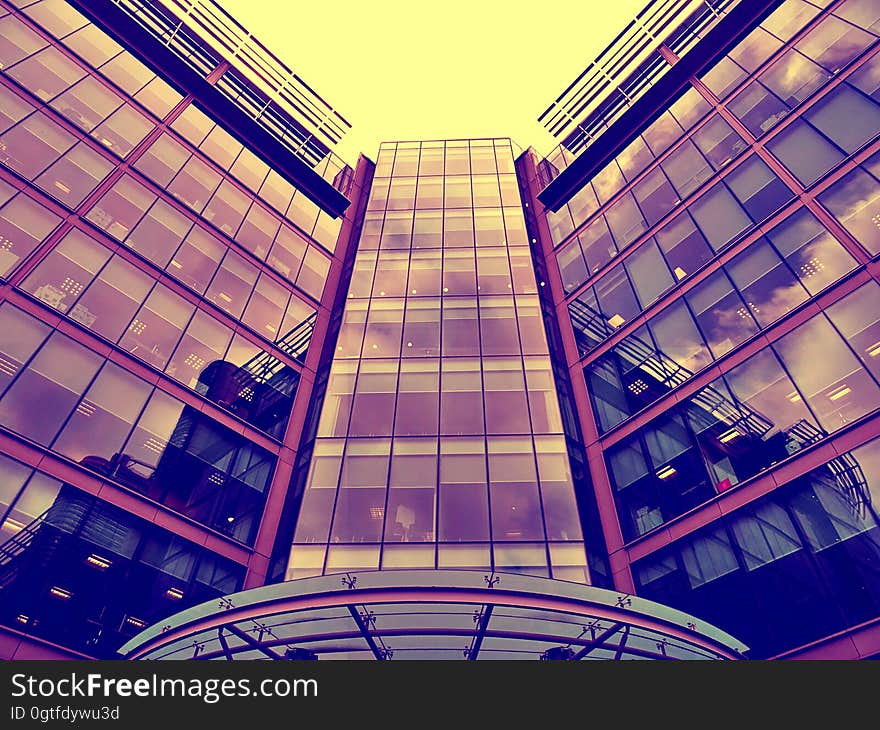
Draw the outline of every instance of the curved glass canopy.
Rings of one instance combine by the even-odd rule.
[[[240,592],[187,609],[140,633],[119,650],[128,659],[301,659],[732,659],[741,658],[748,647],[719,629],[680,611],[635,596],[563,581],[515,574],[460,570],[388,571],[348,573],[301,579]]]

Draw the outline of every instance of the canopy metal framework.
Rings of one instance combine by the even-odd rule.
[[[241,592],[188,609],[140,633],[119,650],[128,659],[279,660],[304,657],[326,659],[569,659],[727,659],[742,658],[748,647],[721,630],[684,613],[638,597],[562,581],[516,574],[458,570],[418,570],[410,571],[372,571],[307,578]]]

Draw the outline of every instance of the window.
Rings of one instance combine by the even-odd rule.
[[[181,144],[167,134],[161,134],[137,160],[134,165],[138,170],[162,187],[167,186],[190,156],[190,152]]]
[[[260,277],[253,292],[242,317],[242,322],[250,327],[261,336],[272,342],[279,338],[282,334],[279,330],[281,322],[290,294],[288,290],[264,273]]]
[[[49,444],[73,409],[83,392],[101,364],[101,358],[62,334],[54,333],[0,399],[0,423],[14,431],[43,445]]]
[[[783,369],[778,359],[771,349],[764,349],[740,365],[725,373],[724,378],[744,419],[737,422],[737,430],[721,435],[716,448],[722,450],[727,449],[734,460],[740,463],[740,469],[746,467],[747,477],[757,470],[748,468],[746,461],[766,456],[767,460],[755,466],[763,468],[797,450],[803,441],[797,426],[804,423],[814,428],[803,429],[806,434],[815,434],[815,420],[806,406],[797,388]],[[743,444],[757,435],[761,433],[761,441],[752,447],[760,452],[753,456],[744,452],[734,443],[741,439]],[[749,430],[749,425],[757,426],[754,433]],[[760,433],[769,426],[768,431]]]
[[[677,280],[681,280],[698,269],[713,257],[713,253],[704,237],[694,224],[693,220],[687,212],[682,212],[673,219],[656,233],[656,239],[668,265]]]
[[[390,440],[380,439],[348,441],[344,456],[339,491],[335,507],[330,538],[332,542],[377,542],[381,537],[384,517],[387,479],[390,453]]]
[[[73,229],[53,247],[49,254],[28,276],[20,286],[46,304],[63,312],[68,311],[84,290],[111,256],[111,252],[86,235],[77,230]]]
[[[34,110],[33,106],[4,86],[0,86],[0,132],[5,131],[14,125]]]
[[[171,259],[192,226],[192,221],[163,200],[157,200],[146,215],[140,220],[124,243],[161,268],[168,266]]]
[[[505,358],[484,358],[483,365],[484,398],[485,402],[486,432],[493,434],[521,434],[530,432],[529,418],[524,376],[520,359]]]
[[[600,310],[605,317],[609,325],[616,329],[640,313],[640,309],[633,290],[623,266],[618,265],[596,283],[595,289]]]
[[[11,15],[0,18],[0,67],[8,68],[20,60],[36,52],[47,45],[45,41],[18,19]]]
[[[758,77],[759,81],[777,96],[790,108],[794,108],[809,97],[830,79],[830,74],[793,48],[789,49]]]
[[[844,155],[809,125],[800,120],[796,121],[767,143],[767,147],[789,170],[806,187],[831,168],[844,159]]]
[[[520,349],[514,305],[512,297],[497,296],[499,297],[481,297],[479,301],[481,337],[481,347],[484,355],[505,355],[519,353]]]
[[[88,76],[55,99],[51,105],[55,110],[85,131],[90,132],[112,113],[124,103],[121,97],[92,76]]]
[[[633,187],[633,194],[648,224],[653,225],[676,206],[680,202],[678,195],[661,170],[655,169]]]
[[[733,288],[723,272],[717,272],[693,289],[685,297],[693,311],[699,327],[705,337],[714,356],[718,358],[755,333],[758,329],[755,323],[750,310]]]
[[[789,108],[774,94],[758,81],[752,81],[737,95],[728,104],[729,109],[746,127],[755,137],[759,137],[769,130],[788,114]]]
[[[208,203],[203,213],[203,217],[229,236],[233,238],[251,204],[252,200],[242,192],[229,181],[224,179]],[[267,244],[254,254],[259,258],[264,259],[269,247]]]
[[[41,112],[35,112],[4,133],[0,139],[0,161],[29,180],[33,180],[44,170],[74,145],[75,138]]]
[[[807,209],[801,209],[771,230],[767,236],[810,293],[813,296],[856,266],[856,262],[846,250],[819,222]]]
[[[759,324],[764,327],[790,311],[809,297],[808,293],[775,251],[763,239],[759,239],[731,261],[725,268]]]
[[[437,461],[437,442],[432,439],[395,439],[392,455],[389,483],[387,513],[385,521],[384,542],[418,542],[433,541],[435,536],[435,508]]]
[[[863,246],[873,254],[880,253],[880,231],[874,222],[880,211],[880,186],[875,178],[862,169],[856,169],[839,180],[817,197],[819,200],[852,235]]]
[[[665,160],[661,162],[660,166],[682,198],[686,197],[712,176],[712,169],[694,144],[690,140],[686,140],[671,153]]]
[[[834,75],[857,57],[874,42],[875,38],[869,34],[832,15],[822,20],[794,46],[806,56],[822,66]]]
[[[140,219],[143,214],[157,198],[130,176],[125,176],[114,184],[113,188],[104,195],[87,213],[86,218],[100,228],[119,240],[123,240]]]
[[[119,257],[113,257],[103,269],[97,279],[90,284],[75,305],[68,311],[68,316],[100,335],[116,343],[130,323],[135,312],[155,282],[149,275]]]
[[[70,87],[86,75],[84,71],[56,48],[48,47],[5,71],[9,76],[13,78],[34,95],[43,101],[48,101]]]
[[[715,170],[721,169],[747,147],[743,139],[719,116],[715,116],[692,135],[692,140]]]
[[[712,357],[688,309],[683,302],[677,301],[665,308],[649,322],[649,326],[660,353],[684,370],[673,374],[680,379],[686,379],[712,362]]]
[[[747,75],[745,70],[728,56],[720,59],[708,72],[704,73],[700,80],[720,99],[726,98]]]
[[[691,204],[689,211],[704,236],[715,251],[719,250],[746,230],[752,225],[747,215],[723,184],[719,183]]]
[[[128,105],[124,105],[91,132],[92,137],[121,157],[125,157],[143,140],[153,127],[146,117]]]
[[[880,287],[872,282],[864,285],[838,302],[826,308],[826,314],[852,348],[863,364],[875,377],[880,377]]]
[[[823,427],[830,432],[843,426],[880,405],[880,390],[824,316],[820,315],[813,318],[776,342],[774,348],[781,358],[792,378]]]
[[[24,194],[18,194],[0,208],[0,276],[6,276],[20,261],[31,253],[37,246],[60,223],[60,218],[47,210]]]
[[[158,369],[163,369],[174,350],[186,325],[193,314],[194,306],[172,292],[161,284],[157,284],[131,322],[119,345],[137,357],[144,360]]]
[[[438,430],[439,406],[439,363],[436,359],[422,359],[406,360],[401,363],[399,379],[397,385],[397,401],[394,426],[394,436],[417,436],[436,435]],[[429,473],[432,486],[434,481],[434,470]]]
[[[876,136],[880,130],[880,106],[856,91],[846,83],[836,88],[805,112],[804,116],[810,123],[846,152],[852,154]]]
[[[493,541],[543,540],[545,535],[537,479],[534,451],[530,437],[508,438],[490,438],[488,440],[488,470],[489,474]]]
[[[577,237],[581,247],[589,272],[594,273],[617,254],[617,248],[611,236],[604,218],[600,216],[587,226]]]
[[[122,368],[112,363],[106,363],[92,383],[54,443],[52,449],[96,470],[107,473],[113,457],[120,452],[123,444],[147,399],[151,389],[147,383],[129,374]]]
[[[297,286],[316,300],[320,300],[330,267],[330,260],[315,247],[308,247],[296,281]]]
[[[728,175],[724,180],[754,222],[759,222],[774,212],[786,202],[792,198],[793,194],[769,168],[763,161],[755,157],[746,160]]]
[[[255,284],[258,274],[256,267],[249,263],[241,256],[230,249],[224,258],[220,268],[214,277],[205,295],[210,300],[236,318],[240,317],[249,296]]]
[[[642,307],[646,307],[675,283],[673,278],[666,266],[656,244],[653,239],[644,243],[630,256],[625,260],[624,264],[632,282]]]
[[[307,248],[307,243],[292,227],[282,224],[279,229],[266,261],[271,266],[291,282],[295,281]],[[275,226],[277,221],[261,220],[262,214],[252,221],[248,217],[238,235],[253,235],[260,237],[267,234],[266,229],[259,226],[268,225],[271,231]],[[255,228],[251,229],[251,223],[255,224]],[[253,206],[252,211],[258,207]]]
[[[36,319],[9,305],[0,306],[0,375],[0,394],[10,384],[21,368],[43,342],[50,332],[50,328]]]
[[[87,195],[109,174],[113,167],[111,163],[93,151],[84,143],[80,142],[57,161],[35,180],[36,185],[71,208],[78,206]]]
[[[220,176],[205,163],[193,156],[187,161],[171,183],[167,186],[166,190],[196,212],[200,214],[220,182]]]
[[[440,433],[451,435],[468,435],[484,433],[481,367],[479,359],[468,358],[442,359],[440,419]]]
[[[440,444],[438,526],[439,540],[446,542],[458,542],[489,539],[488,493],[484,437],[474,438],[442,438]]]
[[[208,233],[198,226],[193,226],[180,246],[166,267],[167,272],[181,281],[198,293],[203,294],[217,269],[227,248],[218,238]]]

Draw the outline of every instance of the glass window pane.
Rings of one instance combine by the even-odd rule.
[[[112,459],[119,452],[152,388],[145,382],[133,376],[120,367],[112,363],[107,363],[87,391],[53,445],[53,449],[88,467],[105,473],[109,472]]]
[[[752,157],[740,165],[725,178],[725,182],[753,220],[759,222],[774,212],[794,195],[763,161],[756,157]]]
[[[794,46],[802,53],[835,75],[872,44],[875,38],[868,33],[832,15],[823,19]]]
[[[113,169],[112,163],[96,153],[84,143],[79,143],[46,170],[43,174],[36,178],[35,183],[50,195],[72,208],[78,206],[82,201]]]
[[[824,316],[819,315],[774,343],[774,348],[784,363],[789,373],[824,428],[830,433],[880,405],[880,390]]]
[[[802,209],[771,230],[767,236],[810,293],[814,295],[857,265],[855,260],[808,210]]]
[[[691,204],[689,210],[704,236],[715,251],[717,251],[749,228],[752,224],[745,212],[725,187],[719,183]]]
[[[193,226],[183,242],[166,267],[166,271],[176,278],[182,281],[199,294],[204,293],[220,262],[228,247],[217,238],[198,226]]]
[[[438,524],[438,538],[445,542],[462,542],[472,540],[488,540],[489,534],[488,523],[489,519],[486,462],[484,438],[441,438],[440,447]]]
[[[90,285],[79,300],[69,311],[67,315],[84,326],[114,342],[118,339],[129,324],[135,312],[155,282],[149,275],[119,257],[113,257],[103,269],[97,279]]]
[[[60,221],[60,218],[23,194],[18,194],[0,208],[0,276],[6,276],[18,263],[32,252],[42,240],[44,240]]]
[[[863,246],[873,254],[880,253],[880,231],[875,222],[877,216],[880,212],[880,185],[877,180],[861,169],[856,169],[836,182],[827,190],[818,196],[819,200],[852,235]]]
[[[41,444],[48,445],[72,410],[103,360],[99,356],[64,336],[56,333],[50,338],[6,392],[0,403],[0,423],[14,431]]]
[[[683,372],[677,375],[677,379],[683,380],[712,362],[712,357],[689,311],[682,301],[678,301],[665,308],[649,322],[649,326],[660,353],[682,368]]]
[[[127,156],[146,136],[153,129],[153,124],[145,116],[128,105],[124,105],[91,132],[92,136],[116,154],[122,157]]]
[[[661,170],[655,169],[634,186],[632,191],[648,224],[652,225],[658,221],[678,204],[680,200],[678,195]]]
[[[644,243],[630,256],[625,260],[624,264],[643,308],[647,306],[674,284],[674,280],[666,266],[656,244],[652,239]]]
[[[856,151],[880,132],[880,106],[856,91],[846,84],[842,84],[831,92],[805,112],[805,117],[808,121],[847,153],[852,153]]]
[[[42,113],[36,112],[27,117],[3,134],[0,140],[2,147],[1,162],[27,179],[32,180],[57,159],[75,143],[75,137]]]
[[[210,284],[205,296],[234,317],[240,317],[249,296],[257,279],[258,273],[257,268],[233,251],[228,250],[220,268]]]
[[[759,330],[749,309],[733,288],[723,272],[717,272],[685,295],[699,326],[715,357],[718,358]]]
[[[668,265],[676,279],[680,280],[698,269],[715,255],[687,212],[682,212],[656,233],[656,239]]]
[[[767,143],[767,147],[795,176],[806,187],[828,170],[844,159],[844,155],[806,123],[797,120]]]
[[[42,343],[51,331],[48,326],[18,309],[8,305],[0,306],[0,394],[16,375],[21,367],[33,354]]]
[[[853,349],[865,367],[876,377],[880,377],[880,286],[872,282],[861,287],[841,300],[826,309],[827,315]]]
[[[752,81],[738,94],[728,102],[728,106],[732,113],[740,120],[753,135],[759,137],[776,125],[781,119],[788,115],[789,109],[778,97],[757,81]]]
[[[48,47],[5,71],[9,76],[13,78],[37,97],[45,102],[51,99],[74,84],[85,76],[85,72],[56,48]]]
[[[594,273],[618,253],[617,249],[606,224],[604,217],[599,216],[577,235],[589,272]]]
[[[778,97],[792,109],[797,106],[825,84],[831,78],[829,73],[794,49],[790,49],[786,52],[758,77],[762,84],[771,90]]]
[[[125,176],[115,183],[112,189],[105,194],[87,213],[86,218],[100,228],[119,240],[124,240],[133,227],[137,224],[143,214],[156,199],[156,196],[129,176]]]
[[[162,187],[166,186],[174,177],[184,164],[191,154],[182,144],[175,140],[167,134],[163,134],[151,144],[149,148],[135,161],[134,166],[141,172]]]
[[[790,311],[808,298],[808,293],[775,251],[762,239],[755,242],[746,250],[730,261],[725,268],[760,325],[764,327]]]
[[[175,348],[185,327],[193,313],[194,306],[158,283],[138,312],[118,344],[134,355],[146,361],[159,369],[163,369]]]
[[[111,256],[111,252],[90,238],[74,228],[53,248],[49,254],[28,276],[20,286],[48,305],[63,312],[68,310],[101,268]]]
[[[712,176],[712,169],[694,144],[690,140],[686,140],[659,164],[681,197],[685,198]]]

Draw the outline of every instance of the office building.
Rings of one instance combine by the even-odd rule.
[[[870,0],[653,0],[539,117],[560,145],[547,155],[506,138],[393,141],[347,165],[332,150],[350,128],[346,118],[213,2],[0,2],[0,657],[259,658],[865,658],[880,654],[880,207],[880,10]]]

